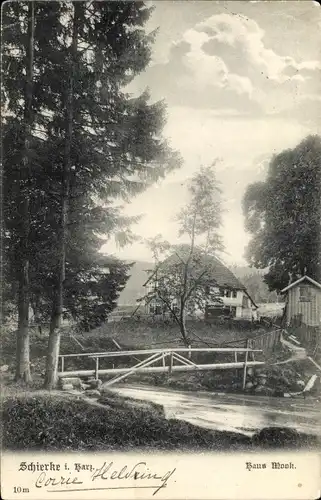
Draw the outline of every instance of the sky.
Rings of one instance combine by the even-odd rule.
[[[177,242],[177,226],[173,219],[175,215],[188,200],[187,189],[188,180],[202,165],[207,166],[217,159],[216,174],[223,191],[223,225],[221,232],[225,246],[223,258],[227,263],[245,265],[244,252],[250,237],[245,231],[241,202],[247,185],[265,178],[268,162],[272,155],[295,146],[308,134],[321,134],[321,8],[316,2],[308,1],[194,1],[148,2],[155,9],[146,26],[148,32],[158,29],[150,64],[131,84],[128,90],[136,95],[149,87],[152,101],[163,100],[167,103],[167,121],[163,134],[174,149],[178,150],[183,158],[183,165],[124,206],[124,213],[130,215],[142,215],[140,222],[133,227],[133,231],[143,238],[149,238],[161,233],[165,239],[173,243]],[[111,240],[101,250],[128,260],[151,260],[151,255],[145,245],[138,242],[120,249]]]

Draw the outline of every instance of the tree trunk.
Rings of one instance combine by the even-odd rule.
[[[40,304],[40,294],[37,293],[34,297],[33,301],[31,301],[31,307],[33,312],[34,322],[38,329],[39,334],[42,335],[41,315],[39,310]]]
[[[50,325],[47,359],[46,360],[45,386],[47,389],[51,389],[55,388],[58,380],[57,371],[58,373],[58,365],[60,342],[60,331],[62,312],[60,312],[60,308],[62,308],[62,299],[60,295],[63,289],[60,286],[58,292],[54,299],[54,303]]]
[[[189,347],[189,342],[187,338],[187,334],[185,316],[185,309],[184,304],[181,304],[180,311],[179,320],[180,330],[182,337],[184,343],[186,347]]]
[[[33,71],[34,37],[35,22],[34,13],[34,1],[28,3],[28,31],[27,36],[28,44],[26,48],[26,85],[24,115],[25,128],[24,147],[22,162],[20,192],[19,206],[20,212],[20,227],[19,264],[20,269],[19,274],[18,317],[17,343],[16,360],[16,370],[15,379],[31,382],[29,351],[29,306],[30,302],[29,295],[29,228],[30,224],[29,217],[29,189],[30,167],[29,156],[31,129],[33,121],[33,112],[32,108],[33,92]]]
[[[61,202],[61,212],[59,238],[59,255],[57,269],[57,281],[54,293],[48,347],[46,366],[45,384],[45,388],[52,389],[56,386],[60,340],[60,328],[62,321],[65,272],[67,232],[70,179],[73,130],[73,94],[75,57],[77,52],[78,24],[79,11],[81,8],[81,2],[73,2],[74,7],[72,33],[72,40],[70,49],[69,68],[70,68],[68,86],[66,96],[66,118],[65,147],[64,162],[62,171]]]
[[[28,294],[29,282],[28,277],[29,279],[28,259],[24,263],[26,267],[22,270],[22,275],[20,279],[19,288],[18,319],[17,342],[16,371],[15,378],[17,380],[23,380],[28,383],[32,381],[31,380],[29,350],[29,299]]]

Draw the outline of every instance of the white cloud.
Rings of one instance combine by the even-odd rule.
[[[223,59],[219,56],[206,54],[202,49],[203,45],[211,39],[205,32],[194,29],[186,31],[183,36],[184,41],[190,44],[190,50],[183,58],[183,64],[191,71],[190,75],[183,76],[183,86],[187,86],[191,87],[197,85],[199,89],[205,88],[211,86],[236,92],[238,94],[246,94],[250,96],[253,90],[251,82],[249,78],[232,73],[229,70]]]
[[[254,20],[243,16],[235,16],[224,13],[223,14],[213,15],[205,21],[197,24],[194,30],[203,35],[200,39],[204,38],[205,33],[208,38],[233,47],[238,52],[242,52],[243,56],[247,58],[249,63],[255,65],[257,69],[261,69],[269,79],[282,82],[290,78],[283,74],[289,65],[298,71],[306,69],[316,69],[320,67],[319,61],[296,61],[292,56],[281,56],[271,49],[265,47],[264,40],[265,33]],[[193,39],[192,29],[187,38]]]
[[[188,70],[187,74],[182,75],[181,84],[184,88],[188,87],[203,91],[210,86],[214,89],[221,89],[229,91],[233,101],[233,94],[246,97],[249,109],[251,101],[254,106],[260,106],[264,112],[274,114],[297,105],[298,100],[302,99],[307,91],[306,86],[309,80],[315,81],[320,75],[321,62],[314,60],[302,61],[286,55],[281,55],[265,45],[265,32],[254,20],[244,16],[222,13],[213,15],[204,21],[198,23],[183,34],[183,40],[190,45],[190,49],[182,57],[182,61]],[[234,104],[235,109],[241,106],[241,102],[236,100]]]

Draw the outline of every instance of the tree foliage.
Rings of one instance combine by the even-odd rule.
[[[269,268],[264,278],[271,290],[279,291],[288,284],[290,279],[294,280],[305,274],[319,281],[321,277],[321,161],[321,138],[317,136],[309,136],[293,149],[288,149],[273,157],[270,163],[266,181],[249,185],[243,199],[243,207],[246,229],[253,236],[247,249],[247,257],[252,266],[259,268]]]
[[[262,274],[256,270],[254,270],[248,274],[247,274],[242,277],[242,284],[246,287],[247,291],[256,304],[263,303],[270,303],[277,302],[279,299],[278,294],[274,291],[270,291],[267,285],[264,281]]]
[[[26,149],[24,139],[26,91],[26,65],[31,63],[27,52],[28,2],[8,2],[3,9],[3,84],[2,89],[5,112],[3,135],[4,173],[3,177],[5,278],[9,286],[7,295],[19,302],[17,285],[22,260],[28,257],[29,273],[28,297],[40,316],[51,318],[53,331],[59,324],[55,317],[55,295],[62,284],[63,310],[78,320],[87,328],[101,317],[103,321],[115,303],[118,293],[124,285],[128,268],[119,260],[100,256],[100,247],[114,234],[123,245],[133,237],[130,226],[137,219],[122,217],[120,200],[127,201],[181,163],[179,155],[170,149],[162,136],[165,119],[165,106],[163,102],[150,103],[148,91],[133,97],[124,89],[149,63],[154,35],[145,32],[144,25],[152,11],[141,2],[33,2],[35,17],[32,65],[33,69],[27,179],[22,183],[21,170]],[[28,197],[28,244],[22,248],[21,241],[25,218],[21,217],[19,201],[22,190]]]

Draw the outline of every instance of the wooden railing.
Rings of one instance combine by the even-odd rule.
[[[243,368],[243,387],[245,384],[247,367],[254,366],[263,365],[264,363],[260,361],[249,360],[249,353],[262,352],[261,350],[247,347],[207,348],[188,348],[165,348],[124,351],[69,354],[59,356],[61,369],[59,376],[63,378],[68,377],[95,376],[96,380],[101,375],[115,375],[114,378],[105,383],[105,385],[110,385],[123,379],[134,373],[165,373],[195,371],[236,368]],[[191,359],[193,352],[198,353],[224,353],[233,355],[233,361],[229,362],[195,364]],[[102,368],[99,365],[101,359],[106,358],[117,358],[119,357],[131,357],[139,361],[134,366],[117,368]],[[65,371],[65,362],[66,358],[76,358],[86,357],[93,360],[94,364],[94,369],[85,369]],[[244,361],[240,361],[238,357],[240,353],[245,354]],[[149,356],[141,360],[136,356],[145,356]]]

